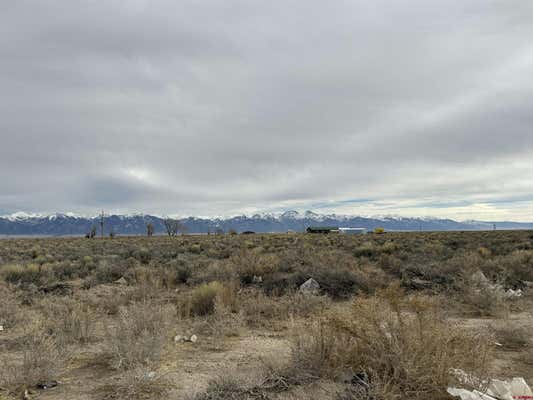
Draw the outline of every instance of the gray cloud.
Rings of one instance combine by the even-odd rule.
[[[100,2],[85,0],[20,0],[4,5],[0,17],[0,211],[67,211],[90,212],[97,210],[213,215],[317,206],[334,211],[352,213],[380,212],[417,213],[474,218],[488,216],[528,219],[533,202],[508,199],[533,199],[533,140],[532,127],[533,85],[529,77],[533,62],[532,30],[533,4],[521,1],[477,0],[466,2],[448,0],[395,2],[391,0],[330,2],[292,0],[277,2],[233,0],[179,1],[115,0]]]

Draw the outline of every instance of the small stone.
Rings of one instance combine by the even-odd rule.
[[[186,341],[186,338],[181,335],[176,335],[174,338],[174,342],[178,343]]]
[[[58,386],[59,382],[55,381],[50,381],[46,382],[43,382],[39,383],[36,385],[38,389],[46,390],[47,389],[53,388],[57,386]]]
[[[191,341],[189,342],[196,343],[198,339],[197,335],[192,335],[189,340]]]
[[[0,325],[0,332],[3,331],[4,331],[4,326],[2,325]]]

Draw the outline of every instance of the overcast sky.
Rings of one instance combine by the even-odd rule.
[[[18,211],[94,213],[103,207],[106,211],[212,216],[293,209],[368,215],[379,214],[421,215],[469,219],[533,221],[533,2],[521,0],[418,0],[284,1],[229,0],[2,0],[0,11],[0,215]]]

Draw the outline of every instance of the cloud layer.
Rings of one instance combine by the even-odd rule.
[[[18,211],[67,211],[89,212],[103,208],[117,212],[143,211],[161,214],[227,215],[258,210],[308,209],[356,214],[391,213],[467,218],[533,220],[533,81],[530,77],[533,66],[533,3],[521,1],[382,0],[325,2],[312,0],[261,1],[249,0],[103,0],[17,0],[4,5],[0,17],[0,214]]]

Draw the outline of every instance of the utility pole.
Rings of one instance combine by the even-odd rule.
[[[104,219],[105,217],[104,210],[102,210],[100,216],[100,222],[101,234],[102,240],[104,237]]]

